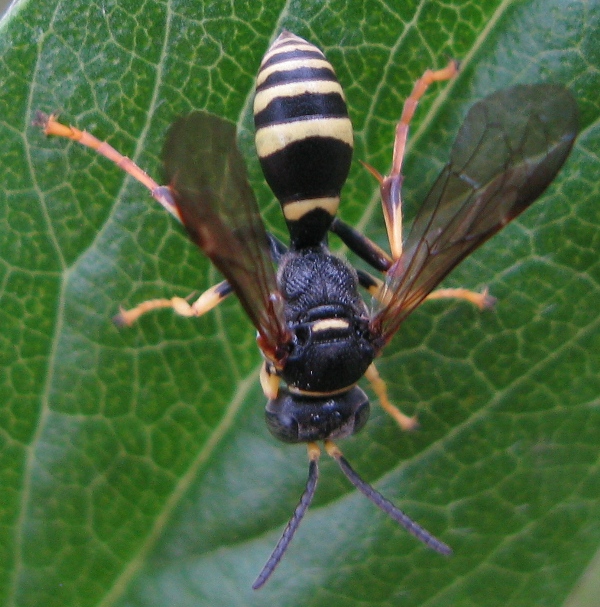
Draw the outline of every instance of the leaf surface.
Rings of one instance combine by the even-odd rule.
[[[0,137],[3,153],[3,187],[0,193],[0,395],[0,602],[10,607],[131,606],[333,605],[580,607],[587,604],[577,582],[597,579],[600,538],[600,338],[597,301],[600,295],[599,177],[600,3],[558,0],[414,2],[238,2],[22,1],[2,20],[0,32]],[[305,450],[275,443],[262,423],[264,399],[257,380],[260,360],[252,327],[233,298],[198,321],[163,312],[145,317],[131,329],[119,330],[109,321],[119,308],[147,299],[202,291],[220,279],[179,227],[140,187],[107,161],[74,143],[45,137],[30,125],[34,110],[61,111],[63,120],[102,137],[156,176],[160,176],[159,156],[166,127],[179,115],[196,107],[236,121],[252,182],[267,223],[280,237],[285,235],[279,207],[264,184],[252,146],[251,107],[254,74],[269,43],[284,27],[319,44],[333,63],[345,89],[356,134],[356,156],[384,172],[389,167],[394,124],[414,80],[428,67],[443,67],[449,55],[463,60],[460,76],[426,94],[412,126],[404,192],[409,219],[448,156],[451,142],[470,105],[490,92],[520,82],[558,82],[570,88],[579,101],[581,133],[566,166],[543,198],[451,274],[445,286],[488,287],[499,300],[495,310],[481,313],[462,303],[425,303],[402,328],[377,365],[396,403],[422,423],[419,432],[403,435],[376,406],[364,432],[340,445],[355,468],[408,514],[453,547],[455,555],[448,559],[428,551],[348,486],[333,463],[324,461],[316,499],[282,564],[266,587],[256,594],[249,587],[276,542],[302,490],[307,468]],[[343,195],[342,218],[385,243],[375,182],[356,160]]]

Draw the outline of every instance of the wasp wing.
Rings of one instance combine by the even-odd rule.
[[[181,219],[191,238],[211,260],[232,286],[244,309],[259,333],[259,343],[265,353],[273,362],[277,362],[281,349],[289,339],[284,318],[282,300],[277,289],[276,279],[269,251],[269,242],[253,192],[248,181],[245,163],[236,143],[236,130],[233,124],[219,117],[203,112],[194,112],[177,120],[169,129],[163,151],[165,169]]]
[[[577,105],[570,92],[559,85],[539,84],[535,85],[519,85],[490,95],[472,107],[460,129],[452,149],[449,163],[442,171],[417,214],[401,255],[388,270],[384,287],[380,297],[383,306],[372,318],[371,329],[379,338],[379,347],[383,346],[397,330],[402,322],[459,262],[529,206],[551,182],[568,156],[577,132]]]

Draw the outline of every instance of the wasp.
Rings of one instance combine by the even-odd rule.
[[[151,300],[117,314],[118,325],[130,325],[146,312],[167,307],[184,316],[200,317],[234,292],[257,332],[257,343],[264,359],[259,377],[267,402],[265,413],[268,430],[283,443],[306,443],[310,468],[304,492],[278,544],[252,587],[259,588],[268,580],[281,559],[312,500],[317,484],[320,441],[348,478],[366,497],[433,550],[448,556],[452,549],[413,521],[354,472],[335,442],[363,429],[369,415],[369,399],[357,382],[365,375],[385,410],[405,429],[416,424],[392,404],[374,362],[410,313],[429,297],[458,297],[486,308],[494,302],[488,294],[459,289],[432,290],[462,260],[536,200],[553,179],[570,153],[577,131],[577,104],[565,87],[549,84],[519,85],[492,94],[471,107],[459,131],[446,164],[417,213],[407,238],[402,238],[402,166],[409,125],[419,101],[430,84],[452,78],[459,68],[455,62],[438,71],[427,70],[414,86],[396,128],[391,169],[386,177],[365,164],[379,183],[389,253],[336,216],[342,188],[348,176],[353,152],[353,131],[343,91],[330,63],[316,46],[285,30],[267,50],[257,74],[254,113],[256,148],[265,179],[281,205],[289,233],[288,246],[266,231],[237,145],[235,126],[223,119],[199,110],[179,119],[169,128],[163,153],[168,185],[160,185],[115,149],[86,132],[59,123],[54,116],[38,115],[37,120],[47,134],[73,139],[108,157],[149,189],[156,200],[182,223],[190,237],[227,279],[202,294],[194,303],[179,297]],[[347,247],[382,275],[382,279],[357,269],[328,249],[328,234],[334,233]],[[359,289],[368,291],[374,303],[368,306]]]

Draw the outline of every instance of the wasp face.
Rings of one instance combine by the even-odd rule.
[[[268,401],[265,412],[267,427],[276,438],[284,442],[294,443],[343,438],[356,433],[362,429],[368,420],[370,409],[368,398],[363,390],[356,386],[341,394],[316,398],[291,393],[285,389],[281,389],[277,398]]]

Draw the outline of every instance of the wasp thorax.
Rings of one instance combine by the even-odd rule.
[[[323,310],[315,309],[307,321],[292,328],[294,337],[291,352],[288,356],[282,376],[286,383],[292,388],[309,392],[327,392],[340,390],[357,382],[364,374],[374,357],[374,349],[367,337],[367,322],[361,319],[333,317],[317,318]]]
[[[342,260],[330,254],[324,246],[287,253],[282,259],[278,276],[279,287],[285,302],[286,322],[293,337],[290,352],[281,376],[292,389],[310,392],[326,392],[339,391],[352,385],[360,379],[374,358],[374,349],[371,342],[367,309],[358,291],[358,279],[355,271]]]

